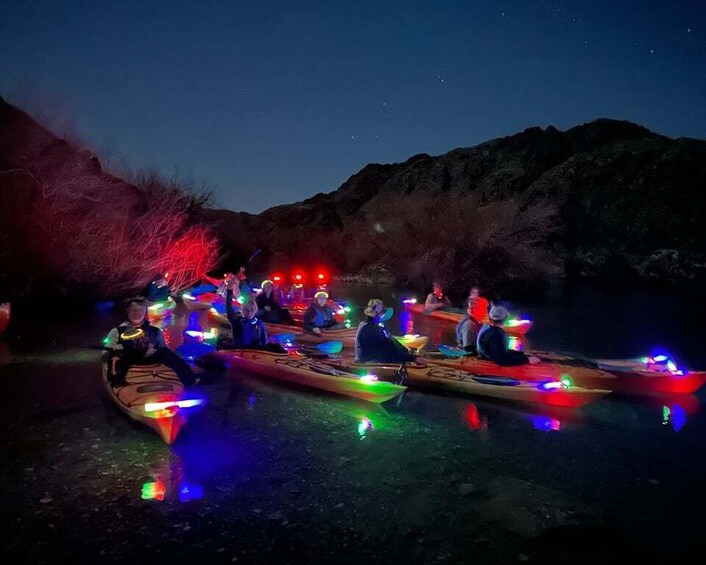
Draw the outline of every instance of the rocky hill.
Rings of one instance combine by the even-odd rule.
[[[267,250],[272,268],[293,262],[327,262],[343,273],[384,274],[403,284],[428,284],[433,276],[461,286],[475,281],[501,288],[519,283],[539,283],[569,274],[615,279],[635,276],[674,281],[702,277],[706,253],[706,140],[670,139],[628,122],[601,119],[560,132],[555,128],[530,128],[518,134],[436,156],[418,154],[400,164],[369,164],[330,194],[319,194],[300,203],[272,208],[258,215],[220,210],[211,213],[222,241],[244,253],[257,246]]]

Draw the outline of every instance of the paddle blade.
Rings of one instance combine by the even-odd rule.
[[[385,311],[381,317],[381,321],[385,322],[391,319],[394,314],[394,309],[391,307],[387,307]]]
[[[328,355],[340,353],[343,347],[343,341],[329,341],[331,342],[326,342],[316,345],[316,349]]]
[[[281,334],[271,335],[270,337],[274,339],[277,343],[281,344],[290,343],[294,341],[296,336],[290,333],[285,333]]]
[[[470,355],[470,353],[463,350],[445,345],[440,345],[438,349],[441,354],[448,357],[464,357]]]

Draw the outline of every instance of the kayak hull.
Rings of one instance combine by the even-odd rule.
[[[329,365],[321,363],[307,357],[285,353],[275,353],[267,351],[242,349],[243,350],[222,350],[209,354],[208,358],[218,360],[229,368],[237,368],[274,379],[321,390],[336,394],[355,398],[378,404],[391,400],[404,392],[406,387],[383,381],[368,382],[361,379],[358,375],[335,369]]]
[[[664,393],[671,394],[689,394],[694,392],[706,382],[706,372],[693,372],[683,376],[640,370],[637,364],[611,366],[609,360],[591,361],[578,360],[565,356],[540,353],[540,357],[548,360],[541,363],[510,367],[502,367],[494,363],[471,356],[459,358],[450,358],[437,354],[428,357],[431,364],[462,370],[477,374],[494,374],[532,381],[539,381],[549,379],[559,379],[568,376],[573,384],[579,387],[591,389],[603,389],[628,394]]]
[[[102,380],[108,396],[122,412],[132,419],[145,425],[155,431],[167,445],[171,445],[176,439],[180,431],[187,421],[187,415],[184,409],[175,407],[165,410],[149,412],[145,410],[146,404],[161,402],[175,402],[184,399],[184,387],[173,370],[161,364],[137,365],[131,367],[126,376],[126,385],[113,387],[108,380],[107,364],[103,362],[102,373]]]
[[[459,323],[464,316],[463,314],[441,310],[435,310],[425,314],[425,306],[422,304],[415,304],[405,303],[405,308],[414,314],[421,315],[431,318],[455,323]],[[517,320],[510,321],[502,327],[509,335],[519,336],[523,336],[527,334],[533,326],[533,322],[529,320]]]
[[[475,378],[506,376],[489,373],[473,374],[467,371],[454,368],[431,364],[426,367],[406,365],[408,380],[407,385],[411,388],[467,395],[487,397],[509,401],[565,408],[579,408],[598,400],[611,392],[607,390],[593,390],[576,387],[562,390],[542,390],[537,383],[523,380],[512,386],[479,382]],[[367,372],[376,374],[379,378],[388,379],[397,378],[399,364],[378,364],[370,363],[360,364],[344,360],[339,362],[334,362],[333,366],[350,372],[359,373]]]

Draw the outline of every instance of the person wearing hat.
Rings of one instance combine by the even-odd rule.
[[[509,314],[505,307],[497,305],[492,307],[489,312],[489,324],[484,325],[481,329],[478,335],[476,345],[479,357],[483,359],[491,361],[502,366],[516,366],[530,363],[535,364],[540,362],[539,358],[532,356],[528,356],[519,351],[510,350],[508,343],[508,336],[502,327]]]
[[[425,303],[425,308],[424,313],[427,314],[437,310],[448,308],[450,305],[450,299],[444,294],[442,285],[439,281],[434,281],[432,293],[427,296]]]
[[[261,287],[261,291],[256,295],[255,300],[258,307],[257,315],[264,323],[271,323],[295,325],[293,320],[289,311],[281,306],[277,300],[274,291],[274,284],[270,279],[263,281]]]
[[[374,298],[369,301],[364,313],[366,319],[360,323],[357,331],[355,343],[355,361],[359,363],[368,363],[372,362],[383,363],[398,363],[413,362],[421,366],[427,365],[425,360],[412,354],[409,350],[392,337],[381,322],[385,309],[382,300]]]
[[[187,363],[167,347],[164,338],[160,329],[150,324],[146,318],[147,308],[143,300],[132,299],[127,306],[127,320],[111,330],[105,341],[105,345],[118,360],[118,370],[111,380],[114,387],[125,383],[125,378],[131,365],[144,364],[160,363],[174,370],[181,381],[187,388],[193,386],[197,380],[193,371]]]
[[[257,317],[258,307],[254,300],[248,300],[242,307],[242,312],[233,307],[233,290],[238,284],[237,275],[231,275],[226,278],[227,291],[226,296],[226,314],[232,330],[232,339],[221,339],[217,344],[217,349],[239,349],[243,348],[268,350],[276,352],[284,352],[283,348],[276,344],[269,344],[267,330],[263,321]]]
[[[327,292],[323,291],[319,291],[314,296],[314,298],[304,313],[303,324],[303,328],[320,336],[322,329],[338,329],[345,326],[337,323],[334,316],[335,312],[334,308],[328,304],[329,296]]]

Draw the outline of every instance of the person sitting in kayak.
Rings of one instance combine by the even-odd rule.
[[[256,296],[255,300],[258,307],[257,315],[263,322],[281,324],[296,325],[293,320],[289,311],[281,306],[277,300],[274,292],[275,288],[273,282],[269,280],[265,280],[262,284],[261,290]]]
[[[175,353],[167,347],[161,330],[148,322],[146,318],[147,308],[142,300],[132,300],[127,307],[127,320],[111,330],[105,341],[105,345],[118,360],[116,373],[111,380],[113,386],[124,385],[127,372],[132,365],[160,363],[174,370],[182,383],[187,387],[193,386],[196,382],[196,377],[190,366]]]
[[[383,302],[379,299],[370,299],[364,311],[365,320],[360,323],[357,331],[355,343],[355,361],[359,363],[400,363],[413,362],[421,366],[426,366],[425,360],[412,354],[409,350],[392,337],[381,322],[381,318],[385,311]]]
[[[482,359],[488,360],[502,366],[512,366],[528,364],[528,363],[535,364],[540,362],[539,358],[532,356],[528,356],[519,351],[510,350],[508,343],[508,337],[505,331],[502,327],[509,314],[506,308],[502,306],[494,306],[490,309],[489,316],[489,324],[484,325],[479,332],[476,345],[479,357]]]
[[[313,300],[304,313],[303,324],[304,329],[319,335],[323,329],[338,329],[342,327],[336,320],[334,316],[335,312],[334,308],[328,304],[329,296],[326,292],[320,291],[315,294]]]
[[[264,323],[256,317],[258,308],[256,303],[249,299],[242,307],[242,312],[233,307],[233,291],[238,282],[236,276],[229,276],[226,280],[226,314],[232,329],[232,340],[224,340],[219,346],[219,348],[252,348],[261,349],[266,347],[268,343],[267,331]]]
[[[450,307],[450,299],[443,293],[443,288],[440,282],[436,281],[433,284],[433,290],[427,297],[425,303],[425,313],[428,313]]]
[[[489,321],[488,315],[491,305],[487,299],[481,296],[481,289],[477,286],[473,286],[470,290],[468,298],[468,306],[470,310],[469,315],[473,317],[476,323],[481,326]]]
[[[148,300],[152,302],[162,301],[168,299],[171,291],[166,278],[164,275],[160,274],[152,282],[149,287],[148,296]]]
[[[472,353],[476,352],[476,340],[482,326],[489,321],[488,314],[490,306],[488,300],[480,296],[480,289],[477,285],[471,288],[467,303],[466,316],[463,317],[457,325],[455,334],[458,347]]]
[[[456,327],[455,332],[456,342],[458,347],[463,349],[468,352],[472,353],[476,353],[476,341],[480,330],[483,325],[474,315],[471,301],[469,298],[467,305],[467,314],[459,322]]]

